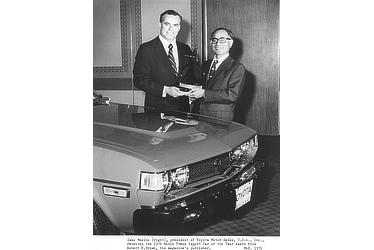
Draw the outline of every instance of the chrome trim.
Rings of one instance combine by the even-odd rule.
[[[124,186],[129,187],[133,186],[129,183],[121,182],[108,180],[104,179],[94,178],[93,179],[94,182],[98,182],[112,184]]]

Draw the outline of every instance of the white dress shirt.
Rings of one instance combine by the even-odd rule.
[[[229,57],[229,53],[228,53],[224,55],[219,58],[218,60],[215,55],[212,61],[209,69],[211,69],[211,68],[215,59],[216,60],[219,62],[216,64],[216,72],[217,70],[224,60],[228,57]]]
[[[177,47],[176,40],[175,40],[172,42],[167,41],[167,40],[160,35],[159,34],[159,38],[165,50],[167,56],[169,52],[169,47],[168,47],[171,43],[173,46],[173,50],[172,48],[174,58],[175,60],[177,70],[179,70],[179,60]]]
[[[167,56],[169,52],[169,44],[172,44],[173,46],[173,54],[175,61],[177,69],[179,70],[179,59],[177,47],[176,40],[175,40],[172,42],[171,43],[164,38],[160,35],[159,34],[159,38],[163,46]],[[165,90],[166,86],[164,86],[163,90],[162,97],[166,97],[166,92]]]

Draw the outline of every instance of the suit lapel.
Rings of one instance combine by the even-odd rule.
[[[232,61],[232,58],[229,56],[224,60],[215,72],[211,79],[207,81],[207,88],[209,89],[211,86],[214,81],[215,83],[216,78],[223,72],[228,68]],[[209,74],[210,64],[208,70],[206,74],[208,75]],[[210,61],[211,63],[211,60]]]

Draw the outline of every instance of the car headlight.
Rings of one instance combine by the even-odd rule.
[[[168,173],[155,173],[141,172],[140,175],[140,189],[146,190],[157,191],[161,191],[166,189],[169,184],[169,178],[167,174]]]
[[[238,161],[243,159],[246,160],[252,160],[256,153],[258,148],[258,144],[257,135],[254,137],[237,147],[233,150],[230,153],[230,160],[233,161]]]
[[[189,178],[189,170],[188,166],[184,166],[173,170],[160,173],[153,173],[141,172],[140,177],[140,189],[146,190],[157,191],[164,191],[164,195],[175,189],[180,189],[186,186],[188,182]]]
[[[178,189],[183,188],[187,183],[189,179],[189,170],[188,166],[184,166],[186,167],[181,167],[171,172],[171,177],[173,186]]]

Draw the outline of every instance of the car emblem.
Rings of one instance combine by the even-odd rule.
[[[222,164],[222,160],[220,159],[215,159],[213,163],[214,166],[221,166]]]

